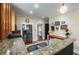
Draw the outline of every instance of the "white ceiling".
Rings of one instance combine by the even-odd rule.
[[[34,8],[34,3],[12,3],[12,4],[14,7],[17,15],[20,16],[30,16],[37,17],[41,18],[42,16],[47,17],[52,16],[50,15],[54,16],[60,14],[59,11],[58,11],[61,5],[60,3],[39,3],[38,2],[39,8],[35,9],[37,8]],[[74,9],[79,6],[79,4],[77,3],[66,3],[65,5],[69,6],[68,7],[68,11],[72,10],[73,9]],[[30,12],[32,9],[33,13],[34,14],[29,14],[29,10]]]

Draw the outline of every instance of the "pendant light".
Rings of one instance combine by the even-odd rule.
[[[62,5],[60,8],[60,13],[63,14],[67,12],[68,10],[68,8],[63,2]]]

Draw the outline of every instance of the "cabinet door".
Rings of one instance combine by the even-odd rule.
[[[9,5],[7,4],[5,4],[5,10],[4,8],[5,15],[4,13],[5,17],[4,21],[5,19],[5,26],[4,24],[5,28],[5,35],[7,35],[9,31]]]
[[[1,11],[0,18],[1,16],[0,23],[0,29],[1,27],[0,32],[0,36],[1,38],[0,39],[5,39],[12,30],[12,11],[15,13],[13,10],[13,7],[12,9],[11,4],[7,3],[4,3],[0,4],[0,13]],[[15,25],[14,23],[13,25]],[[14,14],[14,16],[15,16],[15,15]],[[15,20],[15,19],[14,18],[14,20]]]
[[[1,3],[0,5],[0,17],[1,15]],[[1,16],[0,18],[0,29],[1,27]],[[0,30],[0,40],[1,38],[1,28]]]
[[[1,12],[0,10],[1,14],[1,20],[0,18],[1,22],[1,27],[0,32],[1,30],[0,36],[1,34],[1,39],[2,41],[5,37],[5,4],[1,4]]]

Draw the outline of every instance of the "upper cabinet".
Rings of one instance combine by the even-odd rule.
[[[1,3],[0,6],[0,39],[5,39],[11,31],[15,31],[15,12],[11,4],[7,3]]]

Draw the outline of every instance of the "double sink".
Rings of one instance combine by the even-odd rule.
[[[27,47],[27,51],[30,52],[43,48],[49,45],[47,41],[45,41],[40,43]]]

